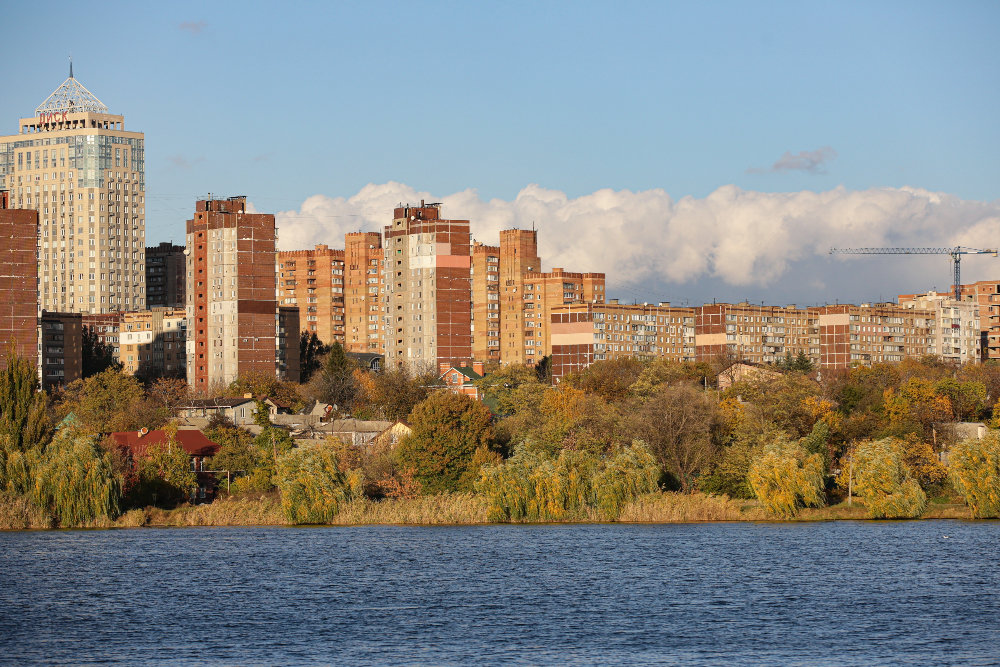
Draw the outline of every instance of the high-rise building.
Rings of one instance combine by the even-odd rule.
[[[185,293],[185,284],[186,260],[184,252],[185,248],[168,242],[161,242],[158,246],[147,247],[145,251],[146,273],[146,307],[150,309],[159,307],[166,308],[184,308],[186,304]]]
[[[315,334],[327,346],[335,341],[343,343],[344,328],[344,252],[321,244],[310,250],[283,251],[278,253],[278,300],[281,306],[297,307],[302,330]]]
[[[278,346],[288,335],[278,335],[281,327],[276,292],[275,217],[271,214],[247,213],[245,196],[237,196],[222,200],[214,199],[198,201],[194,218],[187,221],[187,373],[189,385],[197,391],[209,392],[221,390],[243,373],[257,373],[282,377]],[[298,331],[293,336],[297,344]]]
[[[145,308],[145,215],[144,144],[143,133],[124,130],[124,116],[112,114],[98,98],[74,78],[71,65],[70,75],[36,110],[36,116],[20,119],[18,135],[0,136],[0,188],[9,189],[13,206],[37,210],[40,221],[36,242],[38,249],[38,291],[41,307],[53,311],[94,313]]]
[[[383,252],[385,362],[387,366],[434,370],[443,362],[459,364],[470,360],[472,349],[471,332],[470,229],[468,220],[448,220],[440,218],[440,204],[425,205],[422,200],[420,206],[401,205],[395,209],[393,223],[385,228]]]
[[[516,329],[512,326],[503,329],[505,347],[502,354],[504,363],[517,363],[536,364],[545,356],[551,355],[550,326],[551,314],[555,308],[573,303],[598,304],[605,302],[605,274],[567,272],[560,268],[553,268],[551,272],[529,272],[524,275],[523,297],[523,327]],[[506,345],[510,340],[516,343],[508,352]]]
[[[345,240],[344,312],[345,316],[344,328],[345,338],[344,345],[347,352],[368,353],[382,353],[384,349],[382,330],[383,255],[381,237],[377,232],[346,233]]]
[[[501,328],[500,273],[500,246],[489,246],[475,241],[472,249],[471,266],[472,312],[472,337],[473,357],[477,360],[485,362],[500,362]]]
[[[38,267],[36,253],[36,237],[38,226],[38,214],[36,210],[21,210],[9,208],[8,192],[0,189],[0,275],[0,368],[6,367],[8,353],[12,351],[33,365],[37,364],[37,317],[38,313],[37,290]]]

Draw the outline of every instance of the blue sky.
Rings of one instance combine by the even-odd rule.
[[[473,188],[481,200],[511,202],[531,183],[574,200],[607,188],[636,192],[663,189],[674,204],[688,196],[701,202],[725,185],[752,193],[857,192],[907,186],[956,198],[946,206],[971,210],[934,238],[907,235],[907,221],[891,211],[884,235],[864,241],[908,244],[951,243],[971,228],[990,231],[961,242],[992,246],[1000,177],[998,2],[548,3],[544,2],[310,3],[53,3],[39,7],[19,4],[6,9],[0,52],[4,67],[0,120],[11,132],[66,77],[66,57],[72,53],[77,78],[146,138],[148,242],[180,238],[194,201],[206,193],[247,194],[259,210],[298,212],[282,224],[289,229],[311,196],[351,199],[370,184],[396,183],[440,199]],[[629,291],[647,298],[808,300],[876,298],[865,285],[806,284],[797,274],[819,259],[812,251],[791,255],[794,261],[776,278],[734,277],[712,267],[686,274],[656,270],[634,279]],[[352,224],[376,229],[380,217],[340,212],[314,220],[333,234]],[[945,262],[937,288],[948,280],[945,258],[914,262],[904,282]],[[583,250],[554,245],[555,258],[600,264]],[[834,219],[834,243],[856,246],[855,237]],[[621,266],[578,266],[612,273]],[[472,217],[452,205],[446,215]],[[320,243],[314,229],[300,238]],[[850,260],[864,274],[867,260]],[[905,283],[906,292],[930,287]],[[567,233],[553,222],[552,234]]]

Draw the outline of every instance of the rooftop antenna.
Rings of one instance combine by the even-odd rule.
[[[69,78],[74,78],[73,70],[72,57],[70,54],[69,59]]]

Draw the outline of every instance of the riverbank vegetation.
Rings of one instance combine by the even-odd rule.
[[[0,374],[0,528],[217,525],[370,524],[480,524],[493,522],[806,520],[1000,517],[1000,365],[992,363],[954,367],[929,359],[817,373],[802,361],[730,378],[724,390],[715,385],[726,364],[625,360],[599,362],[553,387],[534,369],[516,366],[494,367],[477,383],[484,402],[433,387],[428,375],[362,371],[335,345],[314,366],[309,384],[295,385],[257,376],[242,377],[228,390],[274,397],[292,406],[336,398],[339,416],[405,418],[412,432],[398,442],[378,441],[357,447],[332,439],[303,445],[259,410],[254,434],[218,417],[204,431],[220,448],[204,469],[233,471],[210,504],[189,504],[199,481],[181,447],[174,446],[173,418],[188,392],[182,381],[163,379],[145,384],[111,366],[50,396],[37,390],[34,369],[15,357]],[[131,452],[107,437],[111,431],[163,428],[170,434],[166,446]],[[988,426],[985,438],[963,438],[954,423],[980,420]]]

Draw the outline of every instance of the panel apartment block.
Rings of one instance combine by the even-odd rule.
[[[275,220],[272,214],[246,213],[246,197],[197,201],[195,217],[187,222],[187,367],[188,383],[197,391],[219,391],[243,373],[278,375],[278,307],[276,296]]]
[[[532,354],[528,356],[525,343],[527,330],[531,330],[531,338],[536,339],[534,327],[526,326],[529,319],[535,324],[535,308],[530,309],[532,317],[528,318],[526,295],[526,277],[531,274],[542,274],[542,263],[538,254],[537,231],[531,230],[508,229],[500,231],[500,299],[501,319],[500,323],[501,359],[503,363],[535,364],[541,359],[532,345]]]
[[[283,306],[293,306],[298,309],[300,325],[303,330],[316,334],[321,341],[328,345],[336,341],[344,344],[344,250],[331,249],[326,245],[316,245],[313,250],[282,251],[278,253],[278,301]]]
[[[385,356],[387,366],[420,369],[436,369],[442,362],[457,364],[469,361],[472,351],[471,316],[471,261],[469,220],[442,220],[439,204],[426,204],[422,201],[420,206],[401,205],[395,209],[393,223],[385,228],[383,249]]]
[[[630,305],[614,302],[603,304],[571,304],[554,307],[550,316],[552,368],[553,381],[558,382],[568,374],[581,371],[593,362],[627,357],[645,359],[662,358],[678,361],[693,361],[695,357],[695,314],[693,308],[673,307],[666,303],[656,305],[640,304]]]
[[[820,345],[819,367],[823,368],[844,369],[859,365],[899,362],[908,357],[917,358],[930,354],[938,354],[935,342],[937,331],[937,319],[935,311],[902,307],[896,304],[881,304],[843,305],[828,306],[812,309],[816,316]]]
[[[10,190],[13,207],[37,210],[40,222],[36,239],[40,307],[51,311],[97,313],[145,308],[145,223],[144,134],[125,130],[123,116],[109,113],[107,107],[73,77],[72,68],[69,77],[36,109],[36,116],[19,119],[19,134],[0,136],[0,187]]]
[[[761,364],[773,364],[782,362],[788,355],[797,356],[800,352],[806,354],[813,363],[818,363],[821,354],[819,334],[815,314],[808,309],[800,309],[793,306],[768,306],[741,303],[737,304],[711,304],[696,308],[695,341],[697,362],[723,358]]]
[[[38,227],[38,214],[37,210],[13,209],[9,208],[8,192],[0,190],[0,295],[4,295],[0,301],[0,368],[6,367],[8,354],[11,349],[19,356],[35,366],[38,358],[37,327],[38,304],[37,289],[38,268],[36,238]]]
[[[158,246],[147,247],[145,252],[146,270],[146,308],[185,308],[186,260],[184,252],[185,247],[162,241]]]
[[[381,235],[376,232],[358,232],[345,234],[345,274],[344,297],[345,319],[345,349],[349,352],[380,354],[384,352],[382,298],[383,284],[383,252]]]
[[[916,310],[933,311],[935,318],[933,346],[930,353],[947,362],[957,365],[982,361],[981,345],[983,329],[981,323],[984,313],[988,313],[988,307],[981,306],[975,301],[955,301],[951,294],[939,294],[932,291],[905,301],[901,299],[898,305],[903,308]]]

